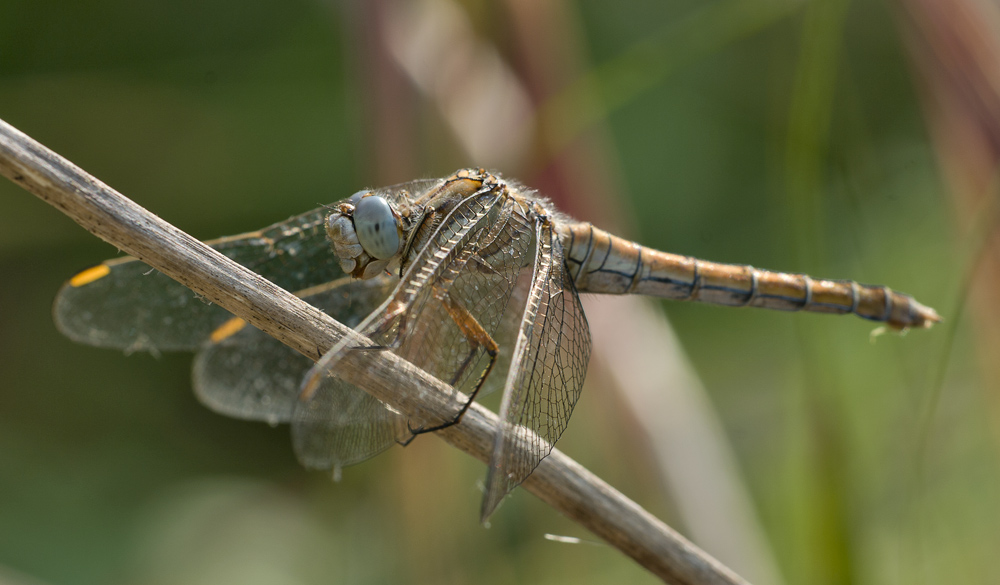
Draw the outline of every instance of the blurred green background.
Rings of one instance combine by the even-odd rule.
[[[549,2],[533,13],[525,2],[439,1],[426,13],[460,17],[479,43],[501,59],[538,113],[532,134],[500,170],[545,190],[573,212],[657,248],[717,260],[891,285],[938,309],[947,321],[936,329],[869,339],[872,324],[856,319],[662,303],[709,395],[761,526],[775,583],[1000,583],[1000,515],[996,381],[982,368],[991,351],[960,309],[987,222],[961,222],[935,156],[896,2],[663,1]],[[118,252],[37,199],[2,180],[0,203],[0,582],[70,584],[147,583],[640,583],[655,579],[612,548],[547,542],[543,534],[589,535],[526,493],[515,491],[485,530],[477,522],[483,466],[429,436],[346,471],[340,483],[297,466],[286,429],[222,418],[199,406],[189,388],[190,355],[128,355],[75,345],[57,334],[50,317],[51,299],[68,276]],[[416,15],[399,2],[96,1],[0,0],[0,117],[185,231],[203,239],[254,229],[371,186],[449,173],[462,166],[499,164],[467,155],[447,98],[426,89],[417,74],[393,64],[392,35],[418,28]],[[603,389],[594,370],[560,448],[683,533],[678,506],[653,469],[651,454],[620,398]],[[565,176],[586,179],[599,166],[604,181],[586,199]]]

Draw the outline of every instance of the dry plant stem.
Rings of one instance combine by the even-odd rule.
[[[92,233],[141,260],[314,360],[351,330],[295,296],[237,264],[145,210],[0,119],[0,173],[66,214]],[[526,489],[629,556],[666,582],[691,585],[747,583],[734,573],[558,450],[553,450],[523,485]],[[434,424],[448,419],[460,405],[463,397],[454,395],[451,388],[389,352],[366,352],[364,356],[348,355],[337,369],[341,376],[417,421]],[[499,420],[493,413],[475,403],[460,424],[435,433],[453,446],[487,463]]]

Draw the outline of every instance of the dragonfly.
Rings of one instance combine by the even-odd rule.
[[[481,517],[485,522],[506,495],[529,476],[564,432],[582,389],[593,341],[578,293],[634,294],[731,306],[856,315],[898,330],[929,327],[941,319],[934,310],[891,288],[707,261],[651,249],[560,213],[540,194],[488,170],[469,168],[438,180],[420,180],[383,188],[361,190],[350,197],[256,231],[209,241],[208,245],[355,329],[359,337],[339,341],[315,363],[132,257],[114,258],[79,273],[65,284],[55,299],[54,316],[59,329],[74,341],[133,352],[196,351],[192,380],[198,398],[211,409],[231,417],[291,425],[295,454],[306,467],[339,470],[420,435],[457,423],[477,395],[502,389],[499,427],[487,474]],[[447,422],[432,426],[414,425],[405,415],[337,376],[337,365],[351,352],[391,351],[469,397]]]

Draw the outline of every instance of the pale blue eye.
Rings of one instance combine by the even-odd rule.
[[[363,196],[370,191],[364,190],[360,190],[362,191],[358,191],[346,200],[349,203],[353,205],[357,205],[357,204]]]
[[[381,196],[370,196],[361,199],[357,204],[354,213],[354,223],[359,242],[368,254],[377,259],[385,259],[390,258],[396,254],[400,243],[395,221],[390,206]]]

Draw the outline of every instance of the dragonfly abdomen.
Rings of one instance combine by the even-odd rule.
[[[885,286],[863,285],[853,281],[816,279],[806,275],[769,271],[750,266],[717,263],[655,250],[616,236],[584,222],[560,225],[560,232],[569,271],[580,292],[611,294],[640,294],[676,300],[688,300],[728,306],[750,306],[789,311],[806,311],[839,314],[853,313],[863,318],[886,323],[894,328],[928,327],[941,319],[934,310],[921,304],[908,295],[896,292]]]

